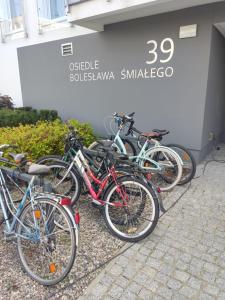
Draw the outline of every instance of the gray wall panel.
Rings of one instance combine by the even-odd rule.
[[[218,32],[216,28],[212,28],[211,51],[210,56],[209,75],[208,77],[207,94],[205,106],[205,112],[203,133],[202,142],[202,148],[206,146],[209,142],[209,135],[211,131],[215,136],[216,140],[219,140],[221,135],[224,131],[225,127],[225,86],[224,82],[225,74],[225,40],[223,36]]]
[[[158,127],[171,130],[169,141],[180,143],[194,150],[200,150],[202,146],[202,137],[210,51],[212,21],[213,17],[211,6],[183,10],[177,12],[144,18],[110,25],[106,27],[104,32],[81,36],[66,40],[56,41],[18,49],[20,72],[24,105],[30,105],[37,108],[48,108],[57,109],[64,118],[74,118],[92,123],[97,132],[104,132],[103,125],[103,117],[116,111],[123,112],[136,111],[136,124],[138,128],[145,130]],[[145,62],[148,57],[148,47],[146,42],[153,39],[159,42],[168,37],[175,41],[175,52],[173,58],[167,65],[174,68],[174,76],[170,78],[162,78],[127,80],[121,80],[119,75],[122,69],[146,68]],[[80,82],[70,82],[68,67],[71,62],[95,60],[100,60],[101,71],[114,71],[116,80],[104,81]],[[181,25],[189,25],[198,23],[198,37],[188,39],[179,39],[179,29]],[[60,51],[60,44],[72,41],[75,55],[62,58]],[[160,63],[156,63],[150,67],[161,67]],[[161,53],[158,58],[162,58]]]

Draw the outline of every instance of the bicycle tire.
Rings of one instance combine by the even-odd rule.
[[[182,175],[181,179],[178,184],[179,185],[183,185],[189,182],[194,178],[196,171],[196,162],[194,157],[190,150],[189,150],[183,146],[178,144],[166,144],[166,146],[172,149],[177,152],[175,148],[180,149],[185,152],[183,153],[185,154],[181,155],[180,156],[183,162],[183,173],[184,173],[187,168],[185,167],[186,163],[186,161],[189,161],[191,165],[191,170],[188,174],[188,175],[183,178],[183,174]],[[179,153],[178,154],[179,156]]]
[[[137,242],[143,239],[149,235],[153,231],[157,224],[159,217],[159,204],[156,195],[151,187],[142,180],[137,178],[133,178],[130,176],[125,176],[127,177],[118,178],[118,182],[120,186],[124,187],[125,184],[129,185],[134,183],[138,186],[143,188],[142,192],[147,194],[150,198],[150,202],[152,206],[153,213],[149,220],[145,218],[142,218],[147,222],[147,226],[139,233],[129,231],[129,227],[126,234],[120,231],[116,226],[115,217],[113,220],[113,216],[110,216],[109,210],[113,207],[109,203],[113,201],[112,196],[114,192],[117,192],[117,185],[114,183],[110,185],[106,191],[104,198],[105,200],[105,206],[103,212],[104,219],[109,230],[112,234],[122,240],[129,242]],[[123,228],[127,227],[128,224],[131,220],[131,216],[129,220],[125,216],[123,225],[122,223]],[[138,210],[138,214],[132,215],[132,223],[137,217],[141,217],[138,215],[144,211]],[[116,208],[118,214],[119,208]],[[137,197],[135,197],[135,201],[137,201]],[[120,222],[119,226],[121,226],[121,218]],[[138,224],[133,224],[136,226]],[[121,208],[122,209],[125,207]]]
[[[32,239],[32,235],[27,237],[24,232],[28,231],[23,231],[24,225],[26,228],[30,225],[29,211],[31,211],[31,214],[35,219],[32,206],[34,203],[29,202],[23,209],[20,215],[16,230],[17,236],[18,253],[20,258],[21,263],[23,268],[30,277],[34,280],[43,285],[48,286],[57,284],[61,281],[67,276],[71,269],[73,265],[75,260],[77,247],[76,240],[76,232],[73,226],[72,220],[64,208],[55,201],[51,199],[46,197],[45,199],[38,199],[35,205],[39,208],[41,204],[46,205],[46,213],[47,209],[51,212],[50,207],[51,207],[61,213],[65,221],[68,226],[68,230],[64,232],[66,232],[66,236],[70,235],[69,239],[71,242],[71,250],[69,254],[68,261],[65,268],[57,268],[57,262],[54,273],[51,270],[51,261],[57,260],[55,255],[50,261],[49,259],[50,253],[58,250],[59,241],[57,245],[56,238],[59,236],[54,233],[55,224],[53,223],[52,229],[50,234],[45,232],[49,229],[50,220],[48,214],[46,219],[49,223],[44,225],[43,239],[44,247],[43,249],[47,251],[48,254],[44,261],[40,265],[41,258],[37,255],[41,253],[39,250],[35,256],[35,250],[34,245],[36,246],[41,243],[41,239],[37,239],[36,244],[32,241],[32,247],[28,255],[25,254],[27,249],[28,249],[27,240]],[[56,278],[50,279],[46,279],[47,275],[43,276],[43,277],[39,274],[42,268],[43,270],[46,266],[46,272],[50,274],[56,273],[60,270],[62,270],[62,274],[61,274]],[[34,269],[36,265],[36,272],[30,268],[31,262],[29,265],[29,260],[34,253],[34,259],[38,259],[34,267]],[[60,257],[59,261],[61,262],[67,252],[67,248],[63,252],[63,257],[60,250]],[[65,237],[62,241],[67,246],[66,243],[67,241]],[[27,246],[23,247],[22,245],[25,240]],[[26,220],[26,213],[28,216],[29,224]],[[42,209],[40,214],[44,214]],[[41,228],[41,220],[39,226]],[[50,214],[54,215],[50,212]],[[34,230],[32,226],[32,230]]]
[[[96,141],[94,142],[90,145],[89,145],[88,149],[91,150],[97,151],[101,149],[102,146],[107,147],[109,146],[109,142],[112,149],[113,149],[117,152],[121,152],[119,148],[116,144],[117,143],[113,143],[113,145],[111,140],[103,139],[98,141],[101,143],[99,143]]]
[[[62,156],[56,155],[45,155],[47,156],[43,156],[38,159],[37,159],[35,163],[40,164],[48,165],[50,163],[57,161],[62,161]]]
[[[133,143],[128,139],[124,139],[122,138],[123,143],[126,149],[127,153],[128,156],[136,156],[137,154],[136,148],[135,147]],[[128,147],[130,148],[130,153],[127,149]],[[129,146],[127,147],[126,148],[126,144]]]
[[[146,151],[145,156],[146,158],[150,158],[156,161],[160,165],[162,165],[162,169],[163,167],[163,162],[161,163],[159,161],[159,154],[163,153],[165,158],[168,154],[170,158],[170,161],[175,161],[175,166],[173,169],[173,171],[177,172],[173,175],[175,175],[175,179],[173,181],[169,182],[165,180],[165,173],[164,176],[162,172],[160,172],[160,176],[161,178],[169,184],[165,187],[159,183],[158,186],[162,192],[171,190],[173,188],[178,184],[181,178],[182,174],[182,166],[181,162],[182,162],[179,156],[176,152],[169,148],[164,146],[158,146],[149,149]],[[144,165],[142,164],[144,164],[143,160],[140,160],[139,164],[142,168]],[[151,167],[150,169],[150,173],[151,171]],[[159,174],[159,173],[155,173],[158,174]]]

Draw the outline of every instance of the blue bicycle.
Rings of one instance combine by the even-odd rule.
[[[43,166],[35,164],[31,164],[27,174],[2,166],[0,168],[0,224],[4,224],[4,233],[6,238],[15,240],[17,242],[18,252],[22,265],[25,270],[30,277],[43,285],[52,285],[56,284],[65,278],[72,268],[76,255],[76,251],[78,244],[78,230],[76,222],[70,207],[69,199],[60,197],[49,193],[40,192],[40,186],[47,187],[50,192],[50,184],[45,182],[43,176],[48,174],[50,170],[47,166]],[[20,202],[16,204],[13,200],[8,187],[8,180],[13,182],[17,180],[22,180],[28,182],[28,186]],[[10,147],[10,145],[1,145],[0,150]]]

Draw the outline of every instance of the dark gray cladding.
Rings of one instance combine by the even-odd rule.
[[[187,9],[176,12],[143,18],[106,26],[104,32],[90,34],[22,48],[18,49],[19,64],[24,105],[28,105],[37,108],[45,108],[56,109],[63,118],[74,118],[91,123],[97,132],[104,133],[103,118],[115,112],[136,112],[136,127],[146,131],[155,128],[167,129],[171,131],[167,141],[183,144],[197,153],[207,146],[209,133],[215,130],[214,125],[206,127],[209,118],[206,118],[208,103],[213,100],[210,94],[208,83],[208,71],[213,72],[216,80],[217,76],[221,76],[221,72],[215,68],[209,67],[213,23],[225,20],[225,3]],[[179,32],[180,26],[198,24],[197,37],[184,39],[179,39]],[[67,56],[61,56],[61,43],[73,43],[73,55]],[[220,47],[220,43],[215,40],[214,47]],[[211,89],[215,90],[215,83]],[[211,118],[216,118],[215,113]],[[217,129],[222,132],[222,127]],[[224,101],[221,96],[220,101]]]

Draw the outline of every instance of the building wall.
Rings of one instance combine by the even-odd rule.
[[[207,91],[205,106],[205,111],[203,132],[202,141],[202,148],[206,149],[213,145],[215,140],[220,140],[224,136],[225,124],[225,87],[224,83],[225,73],[225,39],[217,29],[214,26],[212,29],[211,42],[210,63],[209,65]],[[210,139],[212,140],[210,144]]]
[[[20,72],[24,104],[39,108],[50,108],[57,109],[64,119],[73,118],[92,123],[97,132],[104,133],[103,120],[105,116],[111,115],[114,111],[123,112],[136,112],[136,127],[145,131],[154,128],[168,128],[171,132],[168,141],[182,144],[193,150],[198,158],[204,145],[207,145],[207,136],[209,131],[214,130],[214,124],[204,127],[204,121],[210,104],[206,103],[206,96],[209,100],[209,90],[207,90],[208,72],[213,70],[209,67],[210,57],[212,27],[215,17],[215,6],[204,6],[160,15],[110,25],[106,26],[105,31],[98,33],[66,39],[18,49]],[[153,69],[153,74],[161,68],[173,68],[173,77],[159,77],[132,79],[122,79],[123,71]],[[160,59],[165,59],[165,55],[160,50],[160,43],[166,38],[172,38],[175,48],[173,58],[167,64],[160,63]],[[179,39],[179,27],[185,25],[198,24],[198,33],[196,38]],[[107,80],[98,80],[84,81],[84,72],[97,74],[99,72],[113,72],[113,79]],[[71,70],[70,66],[82,61],[91,62],[93,67],[96,62],[98,67],[94,70],[82,71]],[[148,53],[152,44],[146,44],[151,40],[155,40],[158,45],[158,59],[153,65],[147,65],[146,61],[151,60],[154,56]],[[61,43],[72,42],[74,49],[74,56],[62,57],[60,51]],[[218,6],[220,10],[225,10],[225,6]],[[79,80],[70,80],[72,75],[72,79],[78,76]]]
[[[36,0],[24,0],[25,12],[26,13],[25,17],[26,25],[28,33],[28,38],[23,37],[6,41],[6,43],[0,43],[0,68],[1,72],[0,81],[0,93],[9,95],[13,98],[14,102],[17,106],[22,106],[23,102],[22,97],[20,79],[19,74],[17,52],[17,48],[22,47],[29,45],[33,45],[45,42],[61,39],[66,37],[70,37],[78,35],[82,35],[93,31],[77,26],[71,27],[67,24],[61,28],[56,30],[48,30],[41,34],[38,33],[38,18],[37,11]]]

